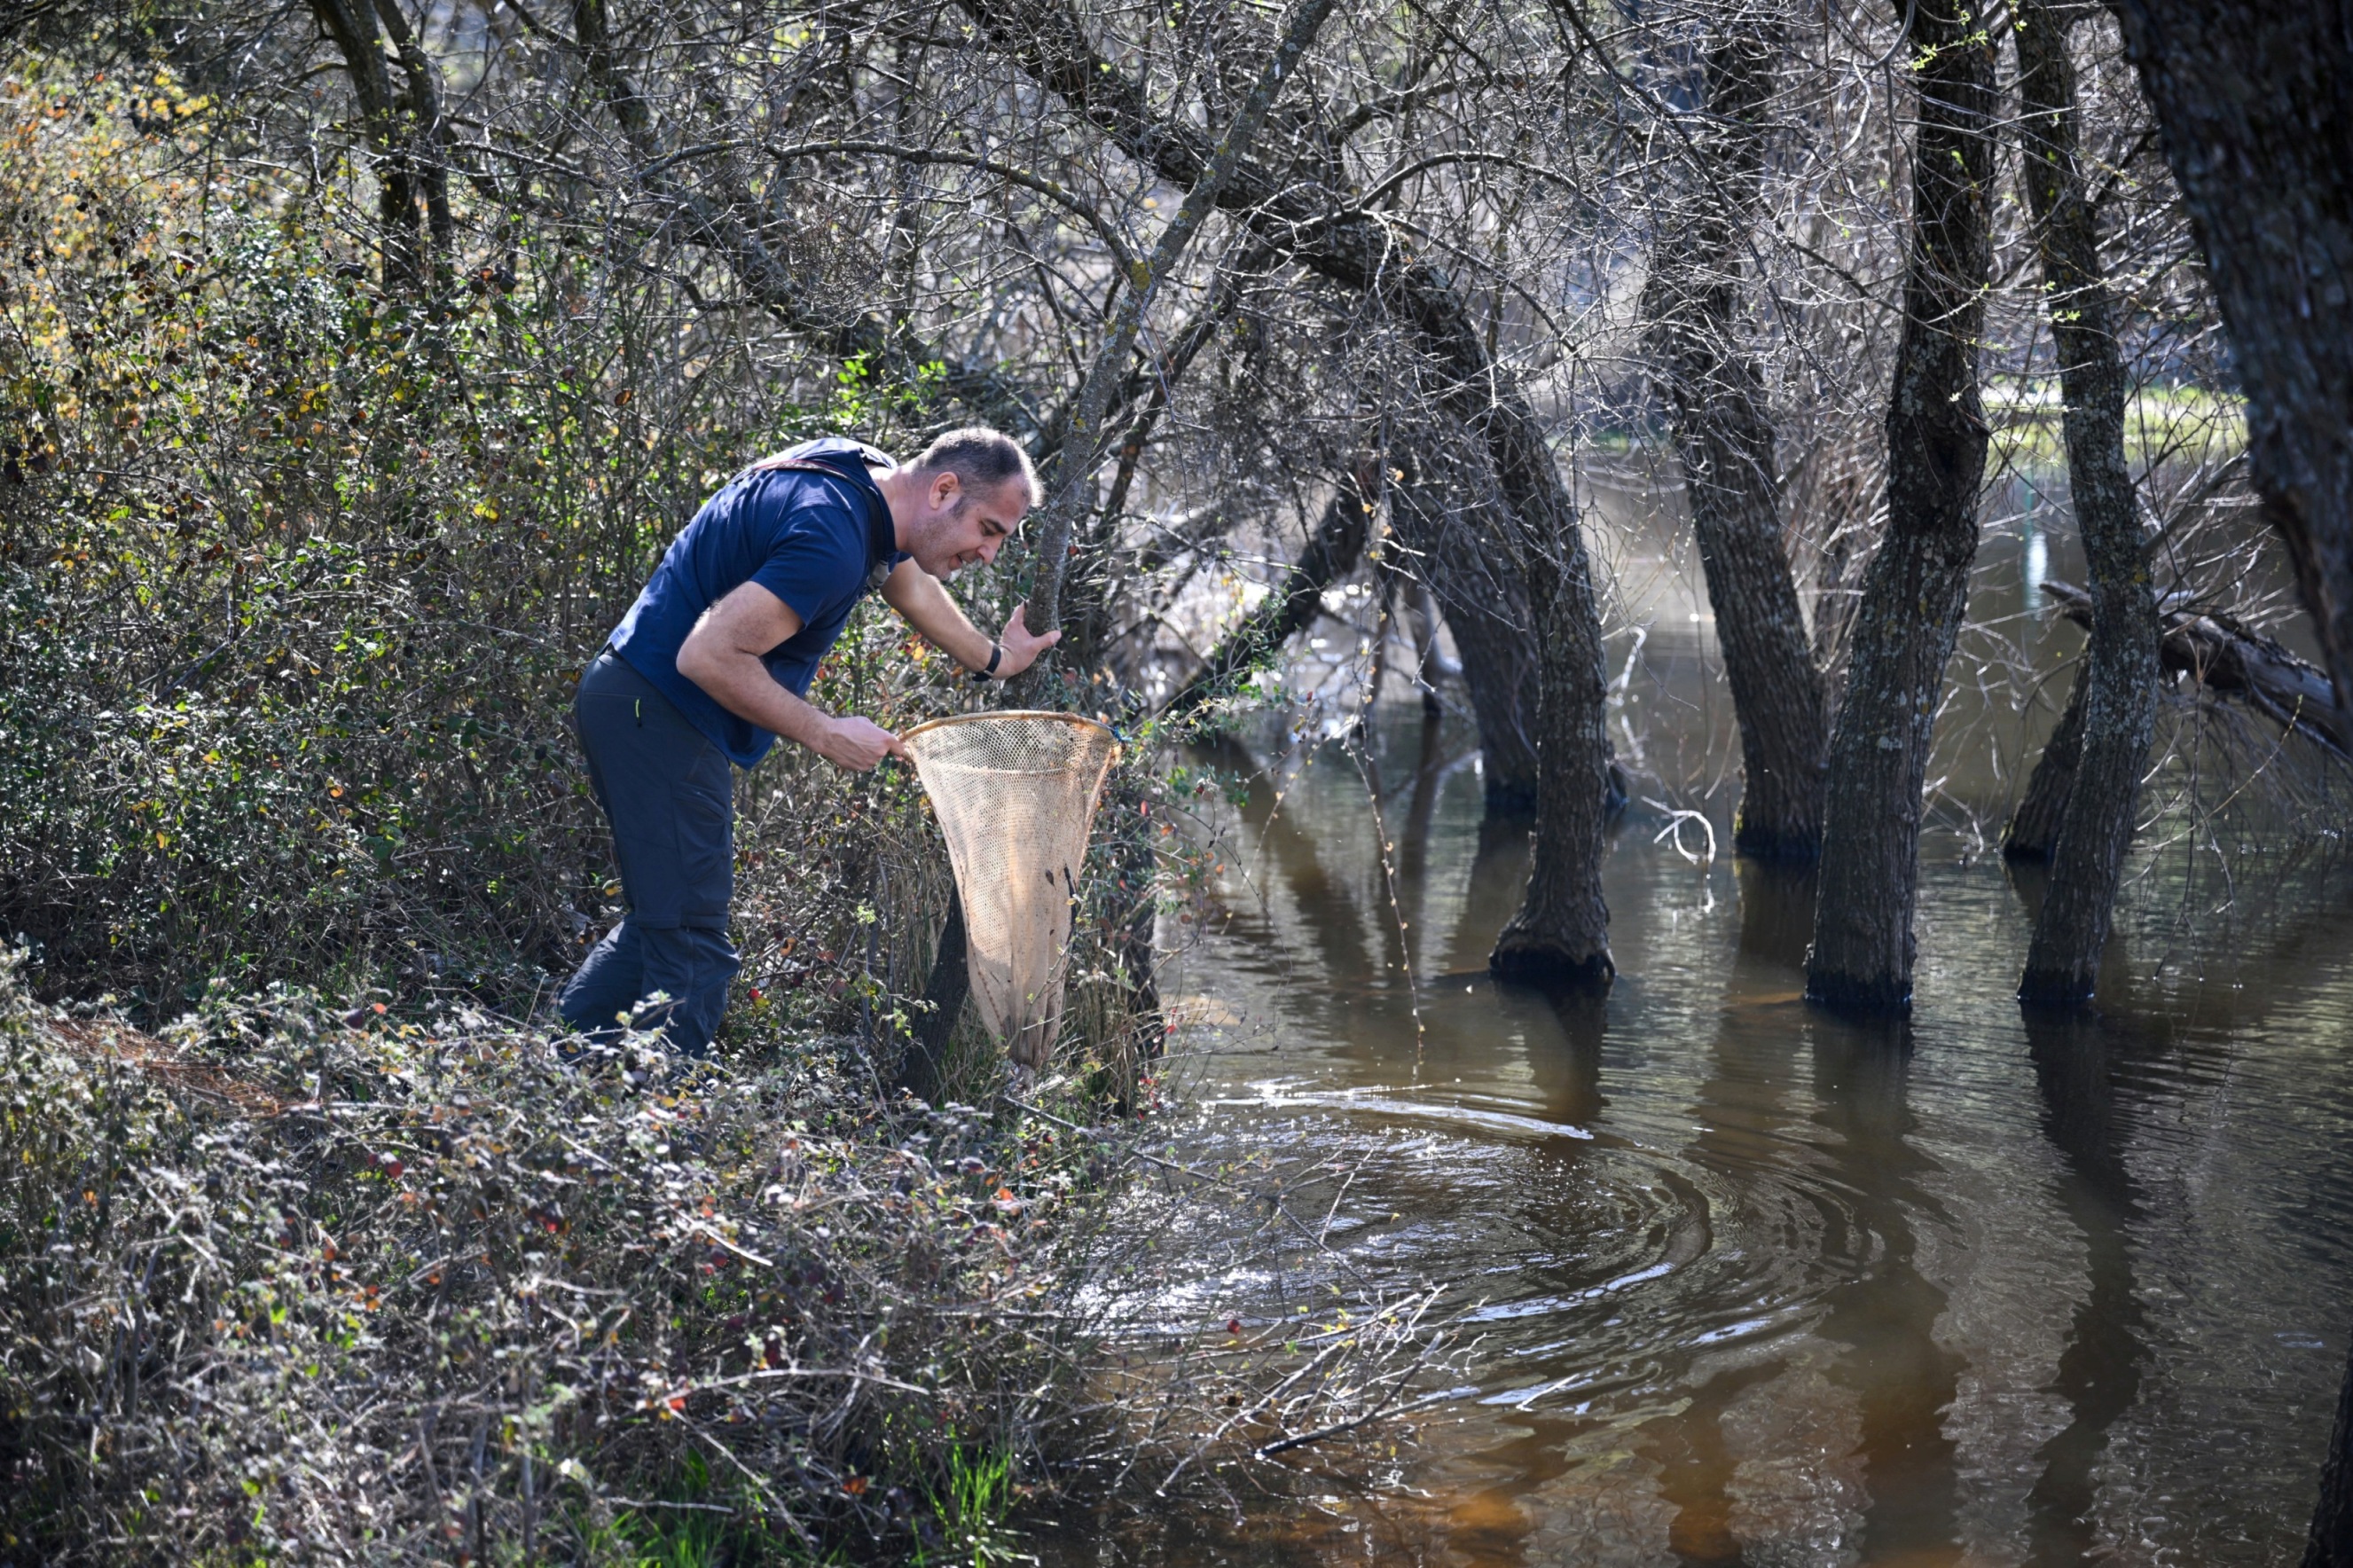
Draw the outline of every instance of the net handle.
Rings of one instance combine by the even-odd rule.
[[[1002,720],[1045,720],[1102,731],[1111,742],[1110,761],[1115,764],[1123,753],[1124,748],[1115,732],[1109,726],[1086,717],[1056,710],[1007,710],[943,717],[919,723],[902,732],[897,738],[902,742],[932,731],[969,723]]]

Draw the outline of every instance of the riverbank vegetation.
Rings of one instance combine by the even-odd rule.
[[[729,1061],[672,1071],[651,1036],[574,1058],[552,1039],[460,1007],[412,1020],[370,1006],[344,1017],[297,987],[239,999],[225,988],[158,1037],[103,1012],[51,1012],[26,994],[21,953],[0,965],[0,1275],[8,1372],[0,1447],[10,1485],[0,1549],[43,1562],[992,1562],[1044,1512],[1153,1489],[1197,1499],[1252,1456],[1392,1431],[1440,1342],[1428,1299],[1185,1326],[1176,1355],[1111,1359],[1116,1320],[1161,1271],[1159,1233],[1207,1206],[1282,1205],[1281,1172],[1246,1185],[1158,1160],[1154,1183],[1133,1181],[1148,1140],[1134,1118],[1080,1123],[1095,1102],[1068,1091],[993,1113],[958,1103],[886,1105],[855,1037],[740,1038]]]
[[[53,0],[0,9],[0,917],[26,954],[10,979],[14,1211],[5,1225],[12,1531],[102,1560],[154,1552],[624,1552],[642,1531],[723,1517],[790,1555],[881,1542],[915,1555],[1093,1444],[1086,1249],[1145,1159],[1161,1014],[1153,964],[1219,852],[1169,828],[1218,780],[1160,750],[1262,699],[1268,668],[1340,627],[1299,732],[1338,736],[1400,684],[1472,720],[1497,829],[1533,837],[1532,872],[1489,963],[1500,976],[1598,993],[1616,973],[1599,877],[1620,811],[1716,812],[1741,855],[1821,868],[1809,986],[1821,1005],[1900,1015],[1910,1004],[1918,835],[1951,747],[1993,746],[2014,781],[2009,852],[2052,865],[2026,986],[2042,1003],[2085,1004],[2133,846],[2341,836],[2348,732],[2341,344],[2259,244],[2258,192],[2213,188],[2200,136],[2289,157],[2271,120],[2200,121],[2189,0],[2088,12],[1700,0],[1635,14],[1561,3],[1074,10],[1023,0],[834,7],[314,0],[284,11]],[[719,1068],[682,1081],[628,1058],[567,1069],[533,1017],[618,906],[565,718],[572,683],[693,508],[751,456],[828,430],[900,449],[975,419],[1008,429],[1039,458],[1047,494],[1003,570],[957,586],[989,626],[1020,604],[1065,642],[1005,700],[1103,714],[1136,742],[1109,791],[1071,960],[1075,1003],[1055,1105],[1009,1106],[960,1025],[959,916],[914,785],[782,755],[742,780],[736,929],[747,962]],[[1620,569],[1650,552],[1696,580],[1736,720],[1739,766],[1661,776],[1626,707],[1647,628]],[[871,605],[820,673],[817,700],[897,727],[986,700]],[[2057,523],[2084,540],[2084,580],[2025,597],[2087,626],[2090,653],[1974,612],[1989,531]],[[1322,1349],[1219,1389],[1210,1432],[1274,1445],[1406,1397],[1382,1376],[1284,1384]],[[1600,491],[1647,465],[1672,541],[1614,521]],[[1957,679],[1999,689],[2000,737],[1939,728]],[[1427,1342],[1403,1327],[1342,1359],[1377,1367]],[[2337,100],[2300,77],[2275,96],[2310,121]],[[1016,1276],[1042,1290],[1035,1319],[995,1313]],[[925,1102],[890,1094],[912,1050]]]
[[[736,920],[746,964],[720,1064],[681,1078],[639,1042],[577,1065],[540,1024],[551,987],[619,908],[567,721],[571,680],[681,519],[744,452],[925,408],[930,393],[847,364],[802,400],[776,394],[742,350],[637,377],[628,331],[576,308],[577,257],[518,243],[514,265],[429,304],[392,300],[326,214],[287,212],[279,189],[188,177],[212,105],[164,68],[132,76],[45,56],[6,80],[10,338],[5,808],[8,827],[6,1041],[5,1551],[49,1560],[805,1561],[851,1555],[978,1562],[1012,1549],[1011,1516],[1171,1479],[1188,1495],[1265,1443],[1382,1430],[1429,1336],[1419,1313],[1203,1322],[1201,1355],[1120,1367],[1121,1317],[1160,1274],[1152,1238],[1195,1210],[1283,1201],[1279,1171],[1238,1185],[1150,1155],[1157,1016],[1136,1010],[1118,874],[1215,776],[1158,768],[1147,749],[1121,774],[1078,932],[1063,1071],[1034,1107],[1005,1107],[981,1041],[949,1029],[929,1102],[891,1102],[948,900],[946,868],[913,781],[780,759],[745,783]],[[829,660],[815,696],[901,729],[955,701],[944,662],[868,612]],[[1170,847],[1145,900],[1182,898],[1200,858]]]

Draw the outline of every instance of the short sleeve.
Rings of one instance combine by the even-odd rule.
[[[765,552],[751,578],[793,609],[805,627],[818,623],[844,595],[854,593],[862,577],[863,554],[854,520],[841,507],[819,504],[786,509],[771,534]]]

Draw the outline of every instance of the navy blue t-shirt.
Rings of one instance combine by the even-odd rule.
[[[766,753],[777,737],[730,712],[676,668],[677,652],[708,606],[747,581],[758,583],[792,608],[803,622],[799,632],[762,657],[772,676],[793,694],[804,696],[820,661],[837,638],[852,607],[871,584],[908,557],[895,549],[888,506],[868,470],[893,467],[886,455],[845,437],[828,437],[789,449],[784,456],[823,463],[838,474],[754,468],[738,475],[707,501],[672,542],[651,579],[609,639],[615,651],[658,689],[737,764],[750,769]]]

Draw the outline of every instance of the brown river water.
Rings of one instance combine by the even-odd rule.
[[[1291,1495],[1112,1521],[1029,1543],[1054,1563],[1865,1564],[2292,1563],[2300,1555],[2353,1311],[2353,875],[2327,857],[2291,866],[2153,831],[2122,912],[2094,1017],[2028,1017],[2012,1000],[2037,889],[1988,847],[2037,722],[1958,668],[1935,824],[1923,841],[1916,1010],[1904,1027],[1843,1024],[1799,1000],[1811,885],[1721,857],[1701,867],[1656,838],[1665,816],[1639,803],[1617,828],[1606,874],[1619,982],[1603,1001],[1559,1001],[1491,983],[1482,963],[1525,877],[1525,831],[1484,821],[1469,729],[1392,700],[1356,749],[1265,728],[1193,759],[1252,779],[1247,802],[1211,822],[1228,856],[1211,911],[1163,980],[1191,1016],[1170,1068],[1192,1097],[1179,1148],[1204,1162],[1272,1149],[1335,1173],[1311,1198],[1336,1259],[1302,1249],[1276,1261],[1210,1232],[1176,1249],[1149,1311],[1155,1333],[1204,1334],[1352,1292],[1447,1282],[1477,1342],[1406,1442],[1310,1459]],[[1627,710],[1669,804],[1701,806],[1728,844],[1727,715],[1687,586],[1670,563],[1656,574]],[[2031,611],[2031,536],[1989,538],[1976,608],[2046,668],[2057,657]]]

